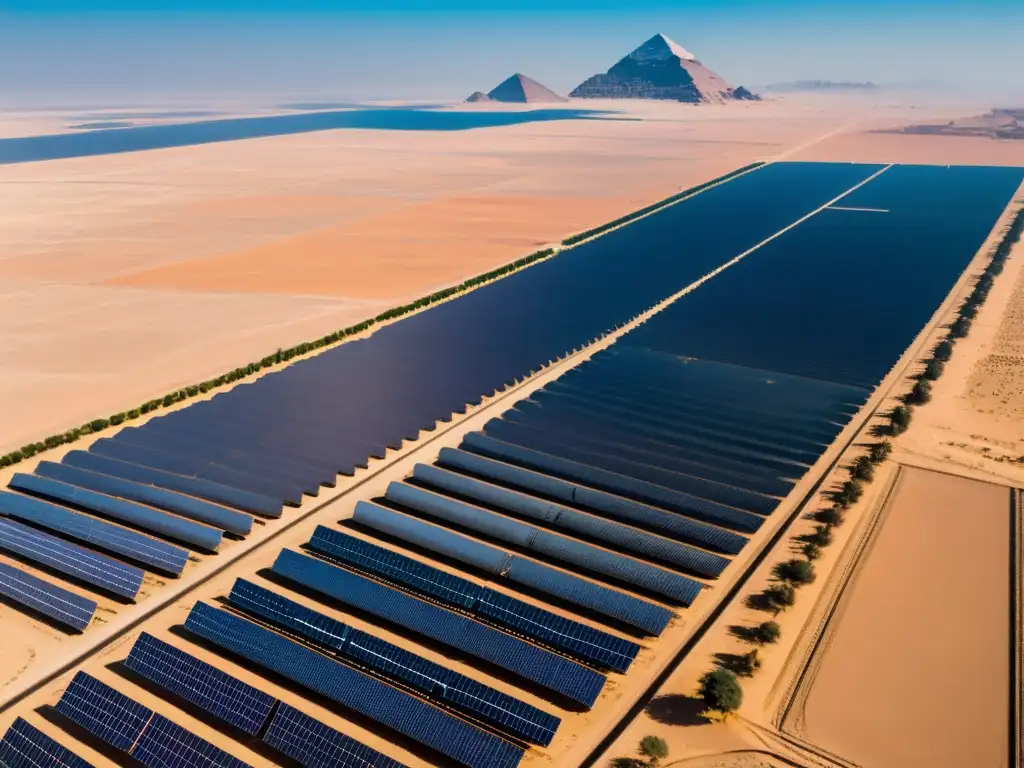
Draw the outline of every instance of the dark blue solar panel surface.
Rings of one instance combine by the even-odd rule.
[[[64,458],[62,462],[80,468],[179,492],[255,514],[270,517],[280,517],[282,512],[282,502],[266,496],[197,478],[171,473],[82,451],[70,451]]]
[[[625,672],[639,651],[639,645],[535,608],[521,601],[504,597],[486,588],[386,549],[320,526],[309,543],[312,549],[430,597],[487,619],[520,634],[533,638],[596,665]]]
[[[241,420],[260,425],[251,433],[254,461],[266,460],[255,446],[292,445],[314,415],[322,433],[337,432],[337,442],[319,443],[317,456],[346,472],[362,464],[374,452],[433,427],[436,422],[625,322],[669,295],[797,220],[874,173],[877,166],[780,163],[755,171],[498,281],[376,330],[370,338],[343,344],[211,400],[204,408],[205,423],[229,433]],[[252,490],[296,503],[294,488],[249,474],[136,446],[100,441],[90,450],[125,460]],[[163,417],[165,422],[189,419],[188,408]],[[744,210],[743,226],[735,226],[735,210]]]
[[[274,698],[232,677],[212,666],[146,633],[141,633],[124,664],[140,675],[250,735],[257,735],[265,724],[276,701]]]
[[[49,583],[10,565],[0,563],[0,594],[14,602],[43,614],[61,624],[82,632],[89,624],[97,607],[96,602]]]
[[[141,586],[145,573],[140,569],[126,564],[8,519],[0,517],[0,548],[107,591],[134,600]]]
[[[623,343],[677,354],[871,388],[884,377],[944,298],[981,245],[1024,177],[1024,168],[895,166],[838,204],[844,207],[876,208],[885,212],[826,210],[734,266],[627,335]]]
[[[263,741],[294,760],[305,768],[406,768],[402,764],[325,725],[319,721],[285,704],[281,704],[276,712]]]
[[[488,662],[587,706],[592,706],[605,682],[603,675],[459,614],[409,595],[352,572],[285,549],[274,563],[274,572],[327,596],[471,656]]]
[[[602,543],[673,565],[709,578],[716,578],[729,562],[725,558],[599,518],[538,498],[431,466],[420,464],[414,468],[413,478],[440,492],[449,491],[466,498],[516,514]]]
[[[70,750],[58,743],[19,716],[9,728],[0,742],[0,764],[8,768],[92,768],[91,764],[76,755]]]
[[[524,753],[522,749],[399,690],[250,622],[201,603],[193,607],[185,624],[186,629],[230,651],[294,681],[471,768],[515,768]]]
[[[9,484],[12,489],[66,503],[99,514],[164,537],[172,538],[208,551],[217,551],[221,542],[222,534],[220,530],[172,515],[163,511],[99,493],[45,477],[18,473],[13,476]]]
[[[248,514],[184,494],[79,468],[67,463],[58,464],[53,462],[43,461],[34,469],[36,474],[84,488],[167,510],[238,535],[249,535],[252,527],[252,518]]]
[[[652,529],[727,554],[738,554],[748,539],[730,531],[636,502],[526,469],[455,449],[442,448],[437,464],[455,470],[468,472],[508,485],[556,499],[629,523]]]
[[[155,714],[143,732],[138,742],[130,753],[133,758],[148,768],[249,768],[248,764],[209,743],[159,714]]]
[[[84,672],[78,671],[56,705],[57,711],[108,744],[121,751],[127,752],[138,740],[153,714],[151,710]]]
[[[556,598],[593,611],[653,634],[660,634],[671,617],[671,612],[662,607],[539,563],[533,563],[537,571],[548,575],[548,579],[539,581],[533,578],[519,578],[523,575],[514,566],[521,558],[508,552],[443,528],[371,503],[362,501],[357,503],[353,518],[356,522],[447,557],[482,569],[496,576],[537,590]]]
[[[70,538],[85,542],[175,575],[180,575],[188,558],[188,551],[116,525],[33,498],[7,492],[0,491],[0,513],[55,531]]]
[[[593,572],[598,578],[615,580],[650,591],[687,605],[691,603],[700,592],[701,584],[689,577],[600,548],[539,529],[534,526],[407,484],[394,482],[388,485],[387,499],[435,518],[513,545],[551,559]]]
[[[431,698],[483,720],[510,734],[541,745],[549,745],[559,724],[559,719],[511,697],[357,629],[353,628],[243,579],[237,579],[229,598],[232,605],[334,652],[342,658],[353,661],[390,679],[412,687]]]

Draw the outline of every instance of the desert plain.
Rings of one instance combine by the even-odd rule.
[[[913,109],[874,97],[794,96],[758,104],[692,107],[670,104],[587,102],[605,114],[579,119],[457,131],[372,131],[348,129],[104,156],[0,166],[0,394],[4,415],[0,452],[158,396],[501,265],[685,188],[758,160],[1024,165],[1024,142],[897,132],[910,123],[978,114],[976,105],[934,105]],[[858,506],[820,566],[820,598],[802,596],[803,605],[781,620],[793,641],[771,650],[738,718],[708,724],[693,701],[695,677],[744,608],[737,602],[808,526],[804,517],[786,518],[778,540],[760,539],[766,562],[737,564],[717,593],[743,586],[698,644],[681,648],[718,599],[707,600],[648,648],[592,714],[563,714],[570,732],[550,755],[532,750],[523,765],[604,765],[649,732],[666,737],[679,764],[696,766],[899,765],[921,758],[997,765],[1008,734],[1005,702],[977,702],[970,681],[982,676],[1006,688],[1011,672],[993,654],[1008,633],[1011,487],[1024,485],[1022,356],[1024,275],[1018,246],[977,322],[910,430],[895,442],[894,462]],[[42,671],[76,663],[208,739],[234,750],[237,744],[202,719],[185,715],[110,669],[141,627],[214,663],[218,655],[181,642],[174,630],[196,598],[215,602],[239,575],[248,577],[269,565],[281,545],[297,547],[316,524],[348,516],[350,487],[341,484],[334,495],[303,506],[293,528],[259,537],[224,566],[204,562],[161,610],[110,608],[123,632],[108,646],[91,648],[0,605],[0,618],[18,637],[0,661],[0,698]],[[880,694],[873,682],[938,691],[908,725],[915,739],[938,727],[946,736],[925,756],[871,699]],[[855,455],[876,418],[875,412],[819,465],[786,509],[810,509],[840,461]],[[325,722],[418,768],[430,762],[317,703],[304,708]],[[942,566],[955,551],[965,507],[979,519],[969,555],[986,563],[963,582]],[[71,675],[69,665],[22,701],[3,706],[3,727],[17,714],[52,703]],[[8,136],[66,130],[66,116],[19,115]],[[875,408],[897,396],[923,350],[912,351],[876,393]],[[942,632],[951,610],[940,576],[964,593],[972,614],[955,632]],[[940,635],[940,643],[893,649],[864,647],[882,630],[901,636]],[[826,578],[830,570],[858,573],[842,622],[822,619],[849,576]],[[407,471],[417,446],[370,470],[377,486]],[[870,558],[859,554],[895,483],[902,482]],[[986,749],[971,749],[969,729],[949,711],[967,707],[987,736]],[[799,730],[777,720],[784,701],[799,700],[805,714]],[[818,623],[837,636],[825,654],[807,650]],[[485,418],[470,412],[428,455]],[[978,662],[949,681],[943,669],[961,653]],[[79,745],[44,715],[32,722],[71,747]],[[235,753],[255,766],[274,762],[247,746]],[[112,764],[110,756],[87,746],[83,755],[96,766]],[[274,684],[270,692],[286,701],[302,701],[292,689]],[[804,673],[815,664],[814,683],[786,684]],[[252,671],[232,663],[231,674],[255,683]],[[935,469],[971,477],[928,481]],[[868,713],[866,723],[844,717],[847,707]],[[939,333],[942,309],[924,335]],[[901,623],[887,622],[880,601]],[[899,609],[917,597],[914,612]],[[863,663],[874,677],[855,674]]]

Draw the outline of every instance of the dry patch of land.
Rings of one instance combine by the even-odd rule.
[[[797,709],[784,725],[808,741],[857,764],[881,768],[919,765],[959,767],[1005,765],[1008,753],[1011,664],[1009,660],[1011,601],[1010,584],[1012,519],[1009,488],[918,469],[905,469],[886,510],[878,535],[852,577],[811,662],[813,673],[805,676]]]

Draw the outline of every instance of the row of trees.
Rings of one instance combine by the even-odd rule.
[[[469,279],[460,284],[421,298],[414,302],[384,311],[375,317],[309,342],[285,349],[279,349],[273,354],[210,380],[183,388],[146,402],[134,409],[91,421],[81,426],[27,445],[0,457],[0,468],[16,464],[46,450],[77,441],[81,438],[135,419],[161,408],[167,408],[218,388],[246,378],[263,370],[338,343],[364,332],[376,324],[389,321],[419,310],[479,286],[553,255],[553,249],[544,249],[498,268]]]
[[[867,454],[859,457],[849,468],[849,476],[831,496],[832,505],[813,514],[818,525],[801,539],[801,557],[776,565],[772,584],[750,601],[751,605],[777,614],[795,604],[797,589],[815,580],[814,563],[833,540],[834,529],[843,524],[847,510],[862,497],[865,485],[873,480],[876,466],[890,457],[892,446],[886,439],[871,446]],[[945,365],[951,358],[955,341],[967,335],[978,310],[987,298],[997,275],[1001,273],[1012,249],[1024,233],[1024,208],[1017,213],[993,252],[990,262],[962,306],[946,337],[936,346],[911,391],[890,414],[887,432],[896,437],[910,426],[913,406],[928,402],[931,397],[931,384],[943,374]],[[710,709],[726,713],[736,709],[742,704],[742,688],[737,677],[751,676],[761,667],[759,648],[778,641],[782,630],[772,619],[752,627],[734,627],[735,634],[755,646],[751,651],[738,655],[720,655],[720,665],[701,677],[699,694]]]
[[[1015,215],[1000,241],[994,249],[989,263],[958,311],[957,319],[951,324],[947,336],[935,347],[922,372],[917,378],[911,391],[903,399],[902,404],[893,409],[890,415],[889,432],[895,436],[902,434],[910,425],[913,407],[929,402],[932,396],[932,383],[942,376],[946,364],[951,358],[956,341],[967,336],[977,313],[988,297],[996,277],[1001,273],[1014,245],[1019,242],[1024,231],[1024,208]]]
[[[865,483],[873,481],[876,465],[886,460],[891,452],[891,446],[887,441],[874,444],[867,455],[859,457],[848,469],[849,476],[838,489],[830,494],[831,505],[814,513],[817,525],[800,539],[800,556],[775,565],[772,581],[766,589],[748,601],[751,606],[777,615],[795,604],[798,588],[816,581],[815,563],[821,556],[822,550],[834,541],[834,529],[844,524],[846,511],[862,496]],[[773,618],[752,626],[733,628],[734,634],[755,647],[743,654],[720,654],[718,667],[706,673],[700,680],[699,695],[710,709],[725,713],[733,711],[742,704],[743,694],[739,678],[753,676],[761,666],[760,649],[777,642],[781,636],[780,625]]]
[[[571,246],[642,217],[659,209],[693,195],[717,184],[722,183],[743,173],[763,166],[765,162],[757,162],[738,169],[709,181],[674,194],[664,199],[594,228],[576,234],[564,239],[562,245]]]

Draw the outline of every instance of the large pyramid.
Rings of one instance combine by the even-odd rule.
[[[498,85],[486,95],[477,92],[470,96],[466,101],[491,101],[515,103],[567,102],[567,98],[560,96],[536,81],[520,73],[516,73]]]
[[[735,100],[756,100],[760,98],[743,88],[735,88],[702,64],[689,52],[664,35],[657,34],[617,63],[606,73],[590,77],[569,94],[574,98],[619,98],[672,100],[690,103],[722,103]]]

